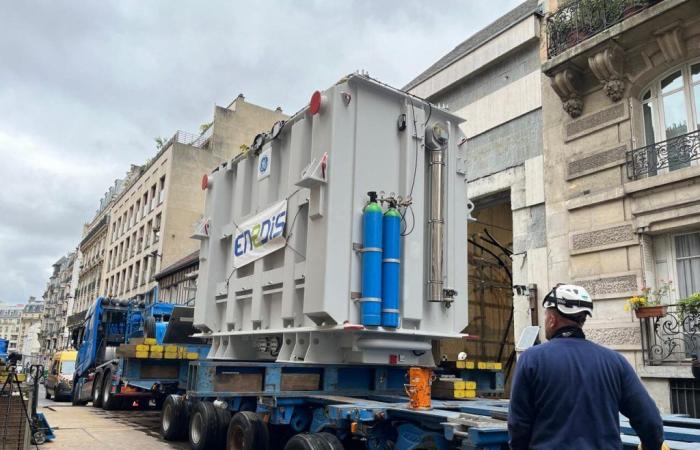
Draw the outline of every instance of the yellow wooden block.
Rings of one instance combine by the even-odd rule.
[[[165,345],[163,346],[164,350],[164,352],[177,353],[178,349],[178,347],[179,346],[170,344],[171,345]]]
[[[163,353],[164,349],[162,345],[150,345],[150,352],[154,352]]]
[[[461,380],[455,380],[453,383],[454,389],[457,390],[462,390],[466,389],[465,385],[465,381]]]
[[[494,365],[494,370],[502,370],[502,363],[498,362],[495,362]]]
[[[195,360],[199,359],[199,354],[196,352],[187,352],[187,356],[186,359],[191,360]]]
[[[148,358],[149,356],[149,352],[147,351],[137,351],[136,354],[136,358]]]
[[[154,338],[145,338],[144,340],[144,344],[149,345],[155,345],[157,344],[157,340]]]
[[[476,388],[476,382],[474,381],[465,381],[464,384],[464,388],[462,389],[471,390],[475,390]]]
[[[466,361],[465,364],[465,368],[468,369],[474,369],[475,367],[475,362],[473,361]]]
[[[167,352],[163,354],[163,358],[166,359],[177,359],[177,353]]]
[[[474,390],[464,390],[464,397],[462,398],[476,398],[476,391]]]
[[[456,361],[456,367],[459,369],[464,369],[465,367],[465,361]]]
[[[163,353],[161,352],[154,352],[152,350],[149,354],[149,358],[154,359],[162,359],[163,357]]]
[[[477,367],[478,369],[483,370],[487,369],[487,363],[485,362],[478,362]]]
[[[136,347],[136,351],[139,352],[148,352],[149,350],[149,346],[144,344],[137,344]]]

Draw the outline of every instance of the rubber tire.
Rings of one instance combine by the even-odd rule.
[[[188,437],[190,444],[191,450],[208,450],[216,448],[217,441],[218,421],[215,407],[212,402],[206,401],[198,401],[195,405],[191,414],[188,429]],[[198,422],[202,427],[199,431],[199,438],[196,443],[193,438],[193,427]]]
[[[327,446],[327,450],[344,450],[344,447],[340,440],[337,437],[337,436],[329,432],[321,432],[316,435],[323,440]]]
[[[120,399],[117,398],[109,393],[109,391],[111,388],[111,371],[108,370],[104,372],[101,394],[102,400],[102,408],[107,411],[114,410],[118,409],[120,405]]]
[[[292,437],[287,443],[284,448],[284,450],[326,450],[330,449],[324,438],[316,434],[306,433],[300,433]]]
[[[102,404],[102,389],[103,373],[99,373],[95,378],[93,382],[92,399],[92,406],[96,408],[101,408]],[[97,392],[97,396],[95,395]]]
[[[49,393],[48,389],[45,388],[45,399],[49,400],[51,399],[51,395]]]
[[[187,434],[188,428],[188,419],[186,403],[181,395],[169,395],[165,400],[161,413],[160,435],[166,440],[171,441],[184,440]],[[167,430],[164,425],[165,414],[170,414],[169,426]]]
[[[147,338],[156,338],[156,322],[154,317],[150,316],[151,317],[146,318],[144,325],[144,337]]]
[[[256,413],[248,411],[244,411],[234,414],[228,427],[226,442],[226,450],[246,450],[250,449],[261,450],[268,450],[269,446],[269,433],[266,425]]]
[[[227,442],[227,435],[228,427],[232,417],[231,413],[227,409],[223,409],[219,407],[215,407],[217,418],[217,441],[216,448],[221,449],[225,449]]]
[[[73,387],[71,397],[71,402],[73,406],[84,406],[89,402],[86,400],[78,400],[79,398],[79,391],[77,388],[78,383],[76,378],[73,382]]]

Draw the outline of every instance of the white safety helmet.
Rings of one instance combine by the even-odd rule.
[[[576,315],[584,311],[588,316],[592,316],[593,304],[592,300],[585,288],[576,285],[562,284],[558,284],[546,295],[543,301],[544,308],[556,307],[563,315]]]

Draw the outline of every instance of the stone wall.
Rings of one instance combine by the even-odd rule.
[[[643,365],[640,325],[633,313],[624,311],[624,301],[630,296],[639,293],[643,286],[654,286],[653,255],[648,255],[652,234],[684,229],[700,229],[700,206],[696,205],[700,192],[700,167],[693,167],[636,180],[630,178],[626,165],[627,153],[644,142],[641,106],[638,96],[654,78],[660,77],[668,68],[700,55],[700,49],[676,41],[674,45],[683,50],[675,54],[662,49],[669,41],[683,35],[693,42],[700,41],[700,20],[677,22],[679,15],[698,17],[700,10],[696,2],[668,1],[653,6],[549,60],[544,55],[542,93],[543,136],[548,257],[550,276],[555,283],[567,281],[584,286],[595,300],[594,316],[586,323],[585,330],[589,339],[621,352],[639,372],[661,409],[670,410],[668,378],[679,375],[673,369],[658,367],[651,376]],[[680,34],[673,31],[678,26],[686,28]],[[611,91],[611,81],[615,81],[616,92]],[[647,249],[644,254],[642,241]]]

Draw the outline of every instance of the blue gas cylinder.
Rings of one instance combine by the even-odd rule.
[[[367,326],[377,326],[381,324],[381,313],[382,301],[381,297],[382,287],[381,279],[382,273],[382,232],[383,212],[381,206],[377,203],[376,192],[368,192],[370,199],[363,212],[363,242],[362,265],[362,284],[361,313],[361,324]]]
[[[395,207],[390,207],[383,217],[383,249],[382,272],[382,326],[387,327],[398,327],[399,319],[400,251],[401,216]]]

